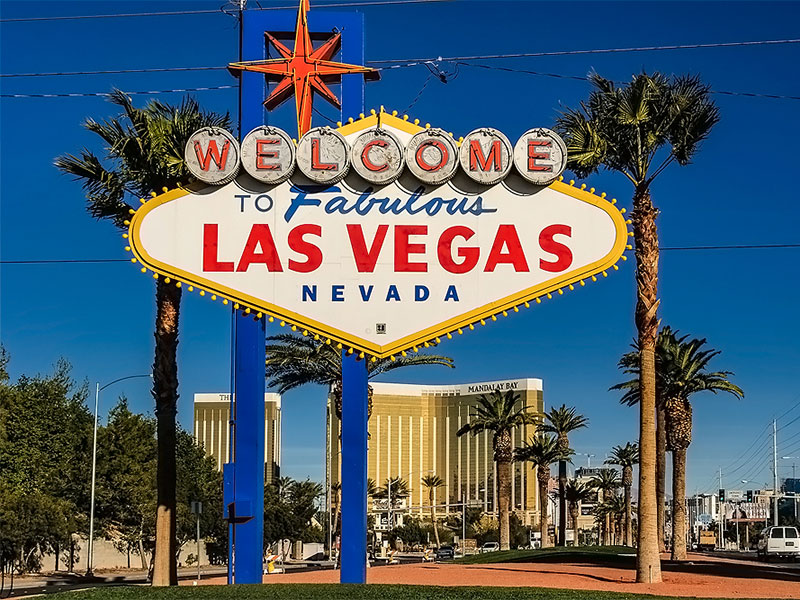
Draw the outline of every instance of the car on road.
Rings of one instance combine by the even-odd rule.
[[[453,547],[454,546],[444,545],[438,548],[435,553],[435,558],[437,561],[442,560],[450,560],[454,559],[455,555],[455,551]]]
[[[480,548],[479,552],[482,553],[498,551],[499,549],[499,542],[485,542]]]
[[[757,555],[767,561],[774,557],[777,558],[788,558],[796,560],[800,559],[800,536],[796,527],[790,526],[774,526],[766,529],[758,543],[757,548]]]

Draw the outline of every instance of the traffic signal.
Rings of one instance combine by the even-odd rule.
[[[719,502],[721,503],[725,502],[725,489],[720,488],[719,491]]]
[[[746,493],[746,500],[748,503],[752,503],[753,501],[753,490],[747,490]]]

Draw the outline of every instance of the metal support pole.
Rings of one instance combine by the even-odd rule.
[[[462,557],[466,555],[466,520],[467,516],[466,507],[466,502],[462,497]]]
[[[724,507],[718,496],[717,500],[719,517],[718,519],[719,535],[719,544],[720,548],[724,549],[725,547],[724,539],[725,521],[725,516]],[[719,472],[719,490],[723,489],[723,483],[722,470],[720,467]]]
[[[90,516],[89,529],[88,552],[86,577],[93,576],[93,548],[94,526],[95,493],[96,475],[97,436],[98,422],[98,413],[100,385],[98,381],[96,385],[96,390],[94,412],[93,445],[92,456],[91,484],[90,501]]]
[[[778,474],[777,455],[777,424],[776,420],[773,420],[773,461],[774,505],[773,525],[777,526],[779,523],[779,517],[778,513],[779,509]]]
[[[197,580],[200,581],[201,577],[200,554],[200,513],[198,512],[196,516],[196,537],[197,559]]]
[[[367,371],[366,358],[358,360],[355,353],[348,354],[343,350],[342,355],[342,521],[340,583],[366,583],[366,570],[367,492],[366,488],[367,474]]]

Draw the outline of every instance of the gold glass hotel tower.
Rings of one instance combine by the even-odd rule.
[[[460,513],[462,500],[474,506],[482,505],[486,512],[496,512],[496,473],[493,456],[491,432],[457,437],[456,432],[468,421],[479,396],[495,390],[512,390],[519,395],[519,403],[526,411],[541,414],[543,410],[542,380],[529,378],[451,385],[422,385],[373,382],[373,411],[369,422],[368,475],[380,488],[390,477],[401,477],[409,483],[411,495],[406,502],[411,511],[425,514],[429,505],[428,494],[420,480],[427,475],[436,474],[444,481],[444,485],[436,490],[434,500],[442,512]],[[532,469],[521,462],[512,465],[512,492],[511,505],[525,524],[532,524],[538,516],[536,477]],[[329,398],[327,435],[328,475],[332,483],[340,481],[340,422],[333,411]],[[530,425],[513,432],[513,445],[518,446],[533,435],[536,426]]]
[[[210,393],[194,394],[194,440],[203,446],[207,454],[216,460],[217,468],[221,470],[223,464],[230,461],[230,394]],[[274,393],[265,393],[265,463],[268,467],[264,473],[267,484],[280,476],[281,453],[281,395]]]

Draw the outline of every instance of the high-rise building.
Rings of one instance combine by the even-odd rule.
[[[230,394],[220,393],[201,393],[194,396],[194,440],[205,448],[207,454],[216,460],[217,468],[221,470],[223,464],[230,461]],[[281,451],[281,396],[275,393],[265,393],[265,463],[268,467],[265,472],[265,479],[267,483],[280,476]]]
[[[401,477],[407,481],[411,490],[407,503],[410,511],[427,514],[428,492],[420,481],[428,474],[438,475],[445,483],[434,492],[434,500],[442,513],[461,512],[462,501],[475,506],[482,505],[487,512],[497,511],[496,479],[491,432],[458,436],[457,431],[468,422],[479,396],[497,390],[504,392],[510,389],[519,395],[518,404],[531,413],[541,414],[544,409],[541,379],[522,379],[450,385],[425,385],[372,382],[373,407],[369,425],[370,438],[368,444],[368,477],[381,487],[388,478]],[[511,506],[526,525],[538,518],[537,482],[534,470],[526,464],[514,462],[512,466],[512,487]],[[340,481],[340,422],[328,401],[327,449],[329,458],[328,473],[331,483]],[[519,447],[533,435],[536,425],[528,425],[513,433],[512,444]]]

